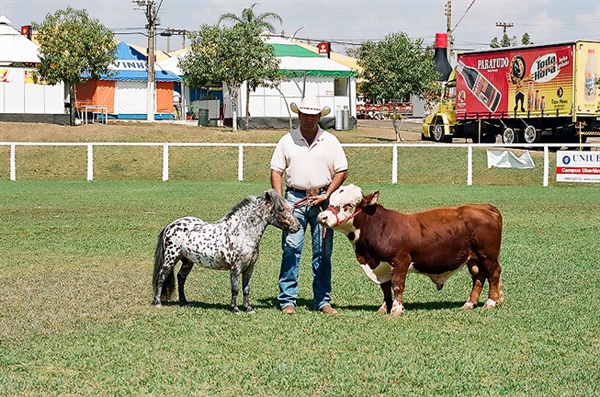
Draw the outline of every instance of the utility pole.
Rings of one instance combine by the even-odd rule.
[[[449,63],[451,59],[452,49],[452,45],[453,41],[452,38],[451,17],[451,1],[449,0],[446,2],[445,13],[447,21],[447,56]]]
[[[182,37],[182,49],[185,48],[185,38],[188,33],[189,33],[187,30],[183,29],[178,29],[166,28],[160,35],[167,38],[167,52],[171,52],[170,43],[170,37],[174,35],[181,35]]]
[[[496,27],[502,27],[503,29],[503,37],[507,35],[507,28],[512,27],[514,27],[514,23],[498,22],[496,23]]]
[[[147,66],[147,81],[147,121],[154,121],[155,109],[155,46],[155,30],[157,23],[157,16],[158,12],[153,0],[132,0],[133,3],[137,4],[140,8],[144,10],[148,23],[146,27],[148,30]]]

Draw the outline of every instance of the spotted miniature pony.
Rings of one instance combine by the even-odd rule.
[[[179,260],[183,263],[177,275],[180,306],[188,304],[184,291],[185,281],[194,264],[207,268],[218,270],[229,270],[231,281],[231,309],[234,314],[240,314],[236,301],[239,290],[239,275],[242,274],[243,297],[243,308],[249,313],[255,312],[249,303],[250,281],[254,266],[258,258],[260,241],[267,225],[272,225],[280,229],[294,233],[300,229],[299,223],[282,197],[275,190],[270,189],[262,196],[249,196],[234,207],[221,219],[213,224],[194,217],[179,218],[168,225],[160,232],[155,253],[154,274],[153,278],[154,296],[153,304],[157,307],[161,307],[161,299],[168,300],[174,291],[174,267]]]

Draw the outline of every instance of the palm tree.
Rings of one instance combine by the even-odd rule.
[[[277,21],[281,24],[283,21],[281,17],[277,14],[272,12],[267,12],[256,15],[254,12],[254,7],[259,3],[254,3],[248,8],[243,9],[242,14],[238,16],[232,13],[226,13],[221,15],[219,19],[218,24],[224,21],[234,22],[236,24],[251,25],[262,30],[267,30],[273,34],[275,31],[275,27],[268,21],[271,20]]]
[[[272,12],[267,12],[256,15],[254,12],[254,7],[259,3],[254,3],[248,8],[244,8],[240,16],[238,16],[232,13],[226,13],[221,15],[217,25],[224,21],[232,22],[236,25],[241,25],[250,32],[256,32],[260,33],[266,30],[272,33],[275,33],[275,28],[270,21],[277,21],[281,24],[283,21],[281,17],[277,14]],[[248,80],[246,94],[246,129],[249,128],[249,115],[250,90],[254,91],[257,87],[257,83],[252,83]]]

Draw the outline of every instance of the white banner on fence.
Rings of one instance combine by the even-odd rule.
[[[520,156],[515,155],[512,151],[500,150],[488,150],[487,153],[488,164],[488,168],[496,167],[501,168],[516,168],[525,169],[534,168],[535,166],[531,157],[528,151],[525,152]]]
[[[558,151],[556,159],[556,180],[559,182],[600,182],[600,152],[596,151]]]

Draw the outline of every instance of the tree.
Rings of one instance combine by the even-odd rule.
[[[523,37],[522,35],[521,44],[524,45],[532,45],[535,43],[531,42],[530,37],[528,33],[524,33]]]
[[[232,106],[233,128],[237,132],[237,105],[240,88],[243,83],[247,81],[255,87],[278,69],[278,62],[273,53],[273,48],[261,40],[260,36],[251,34],[247,26],[235,25],[231,28],[224,28],[203,24],[199,31],[190,33],[191,44],[190,51],[180,60],[179,65],[186,77],[187,83],[192,87],[200,87],[222,82],[226,85],[231,97]]]
[[[490,48],[504,48],[518,45],[517,44],[517,39],[515,35],[512,39],[504,32],[502,39],[499,41],[497,37],[493,38],[490,43]],[[530,45],[535,44],[530,41],[530,36],[525,32],[521,39],[521,45]]]
[[[358,58],[358,47],[346,47],[345,50],[345,54],[350,57],[354,58]]]
[[[69,86],[70,98],[70,123],[74,125],[75,84],[83,82],[86,78],[99,79],[101,74],[109,74],[109,66],[116,60],[116,44],[114,40],[112,31],[104,26],[96,19],[91,19],[85,10],[76,10],[68,6],[66,10],[59,10],[53,14],[48,14],[42,23],[32,22],[32,29],[37,32],[35,36],[40,45],[40,64],[36,73],[46,82],[53,85],[62,82]]]
[[[266,30],[272,33],[275,33],[275,27],[268,21],[271,20],[277,21],[281,24],[283,20],[278,14],[271,12],[262,13],[258,15],[255,15],[254,8],[259,3],[254,3],[248,8],[243,9],[240,17],[232,13],[226,13],[221,15],[217,24],[218,25],[222,22],[232,22],[237,25],[249,25],[258,29],[260,32]]]
[[[275,27],[268,21],[272,20],[280,23],[284,22],[278,14],[271,12],[267,12],[256,15],[253,8],[259,3],[254,3],[248,8],[244,8],[240,16],[230,13],[222,14],[219,19],[218,24],[222,22],[232,22],[238,27],[247,31],[248,48],[260,47],[259,43],[252,43],[253,39],[258,39],[265,30],[271,33],[275,33]],[[254,91],[261,85],[265,77],[259,64],[264,64],[261,66],[268,67],[272,62],[267,58],[262,58],[258,57],[253,59],[257,64],[253,65],[250,69],[252,73],[247,82],[246,101],[245,128],[249,129],[249,114],[250,92]]]
[[[371,99],[392,101],[395,105],[402,99],[415,95],[423,98],[431,89],[432,84],[439,77],[435,69],[432,53],[424,48],[422,39],[411,40],[406,33],[391,33],[379,42],[367,41],[358,48],[358,64],[362,69],[357,77],[364,80],[360,87],[363,94]],[[396,106],[394,106],[393,117],[393,124],[397,140],[401,140],[396,118]]]

